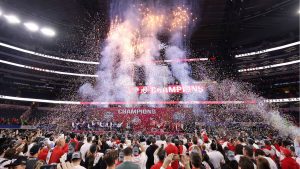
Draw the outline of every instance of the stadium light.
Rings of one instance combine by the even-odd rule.
[[[41,32],[45,35],[51,37],[55,36],[55,34],[56,34],[54,30],[50,28],[45,27],[41,29]]]
[[[24,25],[29,31],[34,32],[38,31],[39,30],[39,26],[35,23],[31,22],[28,22],[24,23]]]
[[[287,62],[276,64],[263,66],[251,68],[243,69],[238,70],[238,72],[243,72],[254,71],[258,70],[267,69],[278,67],[289,65],[293,64],[300,63],[300,60],[296,60],[294,61]]]
[[[298,42],[294,42],[289,44],[284,45],[271,48],[259,51],[247,53],[234,55],[236,56],[234,57],[237,58],[249,56],[261,54],[274,51],[279,50],[293,46],[295,46],[300,45],[300,41],[296,41]]]
[[[98,75],[88,74],[81,74],[75,73],[65,72],[52,70],[46,69],[35,67],[25,65],[11,62],[3,60],[0,59],[0,63],[1,63],[14,66],[28,69],[39,71],[51,73],[58,74],[68,75],[72,76],[89,77],[98,77]]]
[[[4,15],[4,16],[6,19],[8,23],[13,24],[18,24],[22,22],[20,20],[17,16],[13,15]]]
[[[18,51],[29,54],[42,57],[47,58],[58,60],[69,62],[77,63],[88,64],[92,64],[96,65],[100,63],[98,62],[93,62],[80,60],[68,59],[60,57],[48,55],[46,54],[39,53],[32,51],[24,49],[18,47],[3,43],[0,42],[0,46],[4,47]]]

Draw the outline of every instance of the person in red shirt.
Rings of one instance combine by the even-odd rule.
[[[55,163],[59,163],[61,161],[59,160],[65,152],[64,153],[63,148],[65,145],[65,140],[62,138],[58,140],[57,143],[56,147],[53,149],[49,162],[49,164]]]
[[[174,142],[175,145],[178,149],[178,154],[183,154],[183,146],[178,139],[175,139]]]
[[[235,152],[235,146],[234,139],[230,139],[230,140],[227,144],[228,149],[231,151]]]
[[[281,156],[285,157],[283,159],[283,161],[282,159],[280,163],[281,165],[281,169],[299,169],[300,167],[298,163],[297,163],[295,159],[292,158],[292,154],[290,150],[286,148],[281,147],[280,149],[281,151]]]
[[[280,148],[282,145],[282,139],[280,138],[276,140],[275,141],[274,146],[276,149],[276,150],[280,152]]]
[[[64,147],[63,145],[62,149],[64,153],[68,153],[69,149],[69,145],[68,144],[64,144]]]
[[[271,142],[269,140],[265,140],[265,148],[264,146],[263,150],[268,153],[270,157],[274,160],[276,159],[276,151],[275,150],[276,148],[273,149],[271,145]]]
[[[158,162],[151,167],[150,169],[160,169],[162,166],[164,162],[164,160],[166,157],[166,152],[163,148],[163,144],[159,149],[157,153],[158,159],[159,157],[159,162]],[[169,166],[165,169],[171,169],[173,168]]]
[[[78,149],[79,145],[79,141],[77,140],[76,135],[75,133],[71,133],[70,135],[71,139],[69,143],[74,146],[75,150],[76,151],[80,151]]]
[[[160,168],[161,169],[161,168],[165,169],[169,169],[169,166],[172,161],[173,161],[175,154],[171,153],[173,154],[169,154],[164,160],[161,167]],[[183,166],[181,166],[185,169],[189,169],[191,168],[190,165],[190,159],[186,154],[185,156],[184,154],[180,156],[180,161]],[[159,168],[154,168],[154,169],[158,169]],[[170,168],[172,169],[172,167]]]
[[[42,161],[46,162],[47,155],[49,150],[48,147],[44,147],[38,155],[38,159]]]
[[[167,155],[172,154],[178,155],[179,156],[178,152],[179,154],[179,152],[178,148],[173,144],[171,142],[171,138],[168,138],[166,141],[167,145],[165,149],[165,150],[167,154]],[[178,160],[174,160],[171,164],[172,168],[174,169],[178,169],[179,165],[179,161]]]

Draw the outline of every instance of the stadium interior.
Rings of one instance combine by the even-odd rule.
[[[183,57],[170,57],[168,51],[177,44],[175,33],[164,30],[165,24],[159,32],[152,28],[143,32],[143,28],[135,27],[141,30],[139,37],[154,30],[156,38],[154,42],[158,41],[162,45],[158,55],[153,54],[152,58],[140,61],[149,63],[141,63],[138,59],[144,57],[138,49],[143,41],[137,41],[134,47],[135,58],[132,70],[129,74],[129,83],[126,73],[120,71],[128,68],[122,64],[125,59],[122,53],[107,55],[107,52],[115,42],[112,12],[117,7],[116,13],[132,9],[138,6],[161,3],[159,0],[128,0],[122,1],[107,0],[0,0],[0,129],[8,130],[39,129],[48,131],[95,132],[112,131],[112,125],[122,125],[119,119],[115,121],[109,121],[113,115],[108,110],[129,115],[120,116],[136,127],[128,125],[120,130],[124,133],[127,128],[131,132],[135,131],[148,132],[148,122],[131,114],[137,113],[146,114],[152,109],[161,114],[161,120],[173,116],[173,121],[159,132],[193,132],[200,124],[212,126],[226,125],[230,130],[236,123],[240,123],[240,130],[248,131],[246,126],[252,126],[251,130],[260,131],[258,126],[265,123],[266,119],[255,119],[249,111],[260,110],[259,106],[251,109],[248,104],[260,105],[262,101],[265,106],[274,108],[286,119],[291,122],[299,134],[300,116],[299,72],[300,58],[299,23],[300,9],[299,0],[166,0],[161,4],[192,4],[188,10],[195,10],[187,14],[184,7],[170,7],[170,11],[178,9],[189,17],[191,27],[177,28],[182,35],[178,48],[183,49]],[[157,68],[167,68],[174,80],[166,84],[156,72]],[[194,120],[191,116],[194,126],[190,127],[187,121],[181,121],[181,116],[191,110],[191,114],[201,113]],[[120,57],[112,63],[118,68],[107,69],[110,62],[106,60],[115,57]],[[117,38],[122,39],[126,49],[126,39],[132,32],[128,31]],[[125,92],[133,90],[132,86],[138,91],[136,97]],[[102,123],[111,123],[110,129],[101,129]],[[155,27],[160,24],[159,16],[154,16]],[[188,126],[187,129],[177,130],[177,124]],[[112,76],[113,84],[101,71]],[[168,99],[158,92],[168,92]],[[194,83],[185,83],[184,80],[191,78]],[[197,83],[203,86],[200,92],[196,87]],[[150,99],[142,97],[145,93],[151,95]],[[157,92],[153,96],[145,89]],[[162,89],[152,89],[156,86],[166,87]],[[131,19],[141,17],[130,14]],[[151,83],[151,78],[160,83]],[[153,11],[160,11],[156,5]],[[208,133],[213,129],[205,127]],[[110,89],[108,85],[113,85],[115,89]],[[145,112],[137,110],[144,107]],[[123,7],[125,1],[130,3]],[[151,13],[147,7],[146,14]],[[145,41],[152,37],[147,35]],[[132,87],[119,85],[123,83]],[[128,63],[132,61],[128,55]],[[99,122],[99,127],[93,125]],[[196,94],[204,91],[203,95]],[[120,111],[121,108],[125,108],[124,112]],[[171,112],[165,117],[164,113]],[[116,50],[124,49],[120,46]],[[211,90],[220,91],[215,93]]]

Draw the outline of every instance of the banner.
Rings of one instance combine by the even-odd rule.
[[[202,93],[206,89],[205,85],[170,85],[165,87],[149,86],[136,86],[138,94],[144,94],[149,93],[153,94],[158,93],[172,94],[187,93]]]
[[[166,128],[174,130],[179,130],[179,128],[183,127],[184,123],[192,119],[192,108],[100,108],[95,110],[99,116],[99,119],[101,119],[101,122],[97,124],[102,125],[107,121],[106,125],[111,125],[115,124],[116,125],[124,128],[145,129],[166,129]]]

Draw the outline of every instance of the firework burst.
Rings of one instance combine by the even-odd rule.
[[[141,24],[142,28],[146,31],[150,33],[156,33],[159,29],[163,28],[165,20],[165,17],[163,15],[159,14],[157,14],[152,11],[148,8],[146,8],[145,11],[142,12],[142,20]]]
[[[174,10],[173,10],[172,14],[172,18],[173,18],[171,21],[170,27],[170,31],[176,30],[180,30],[185,29],[188,25],[189,24],[192,13],[189,13],[189,9],[187,8],[182,7],[178,7]]]

